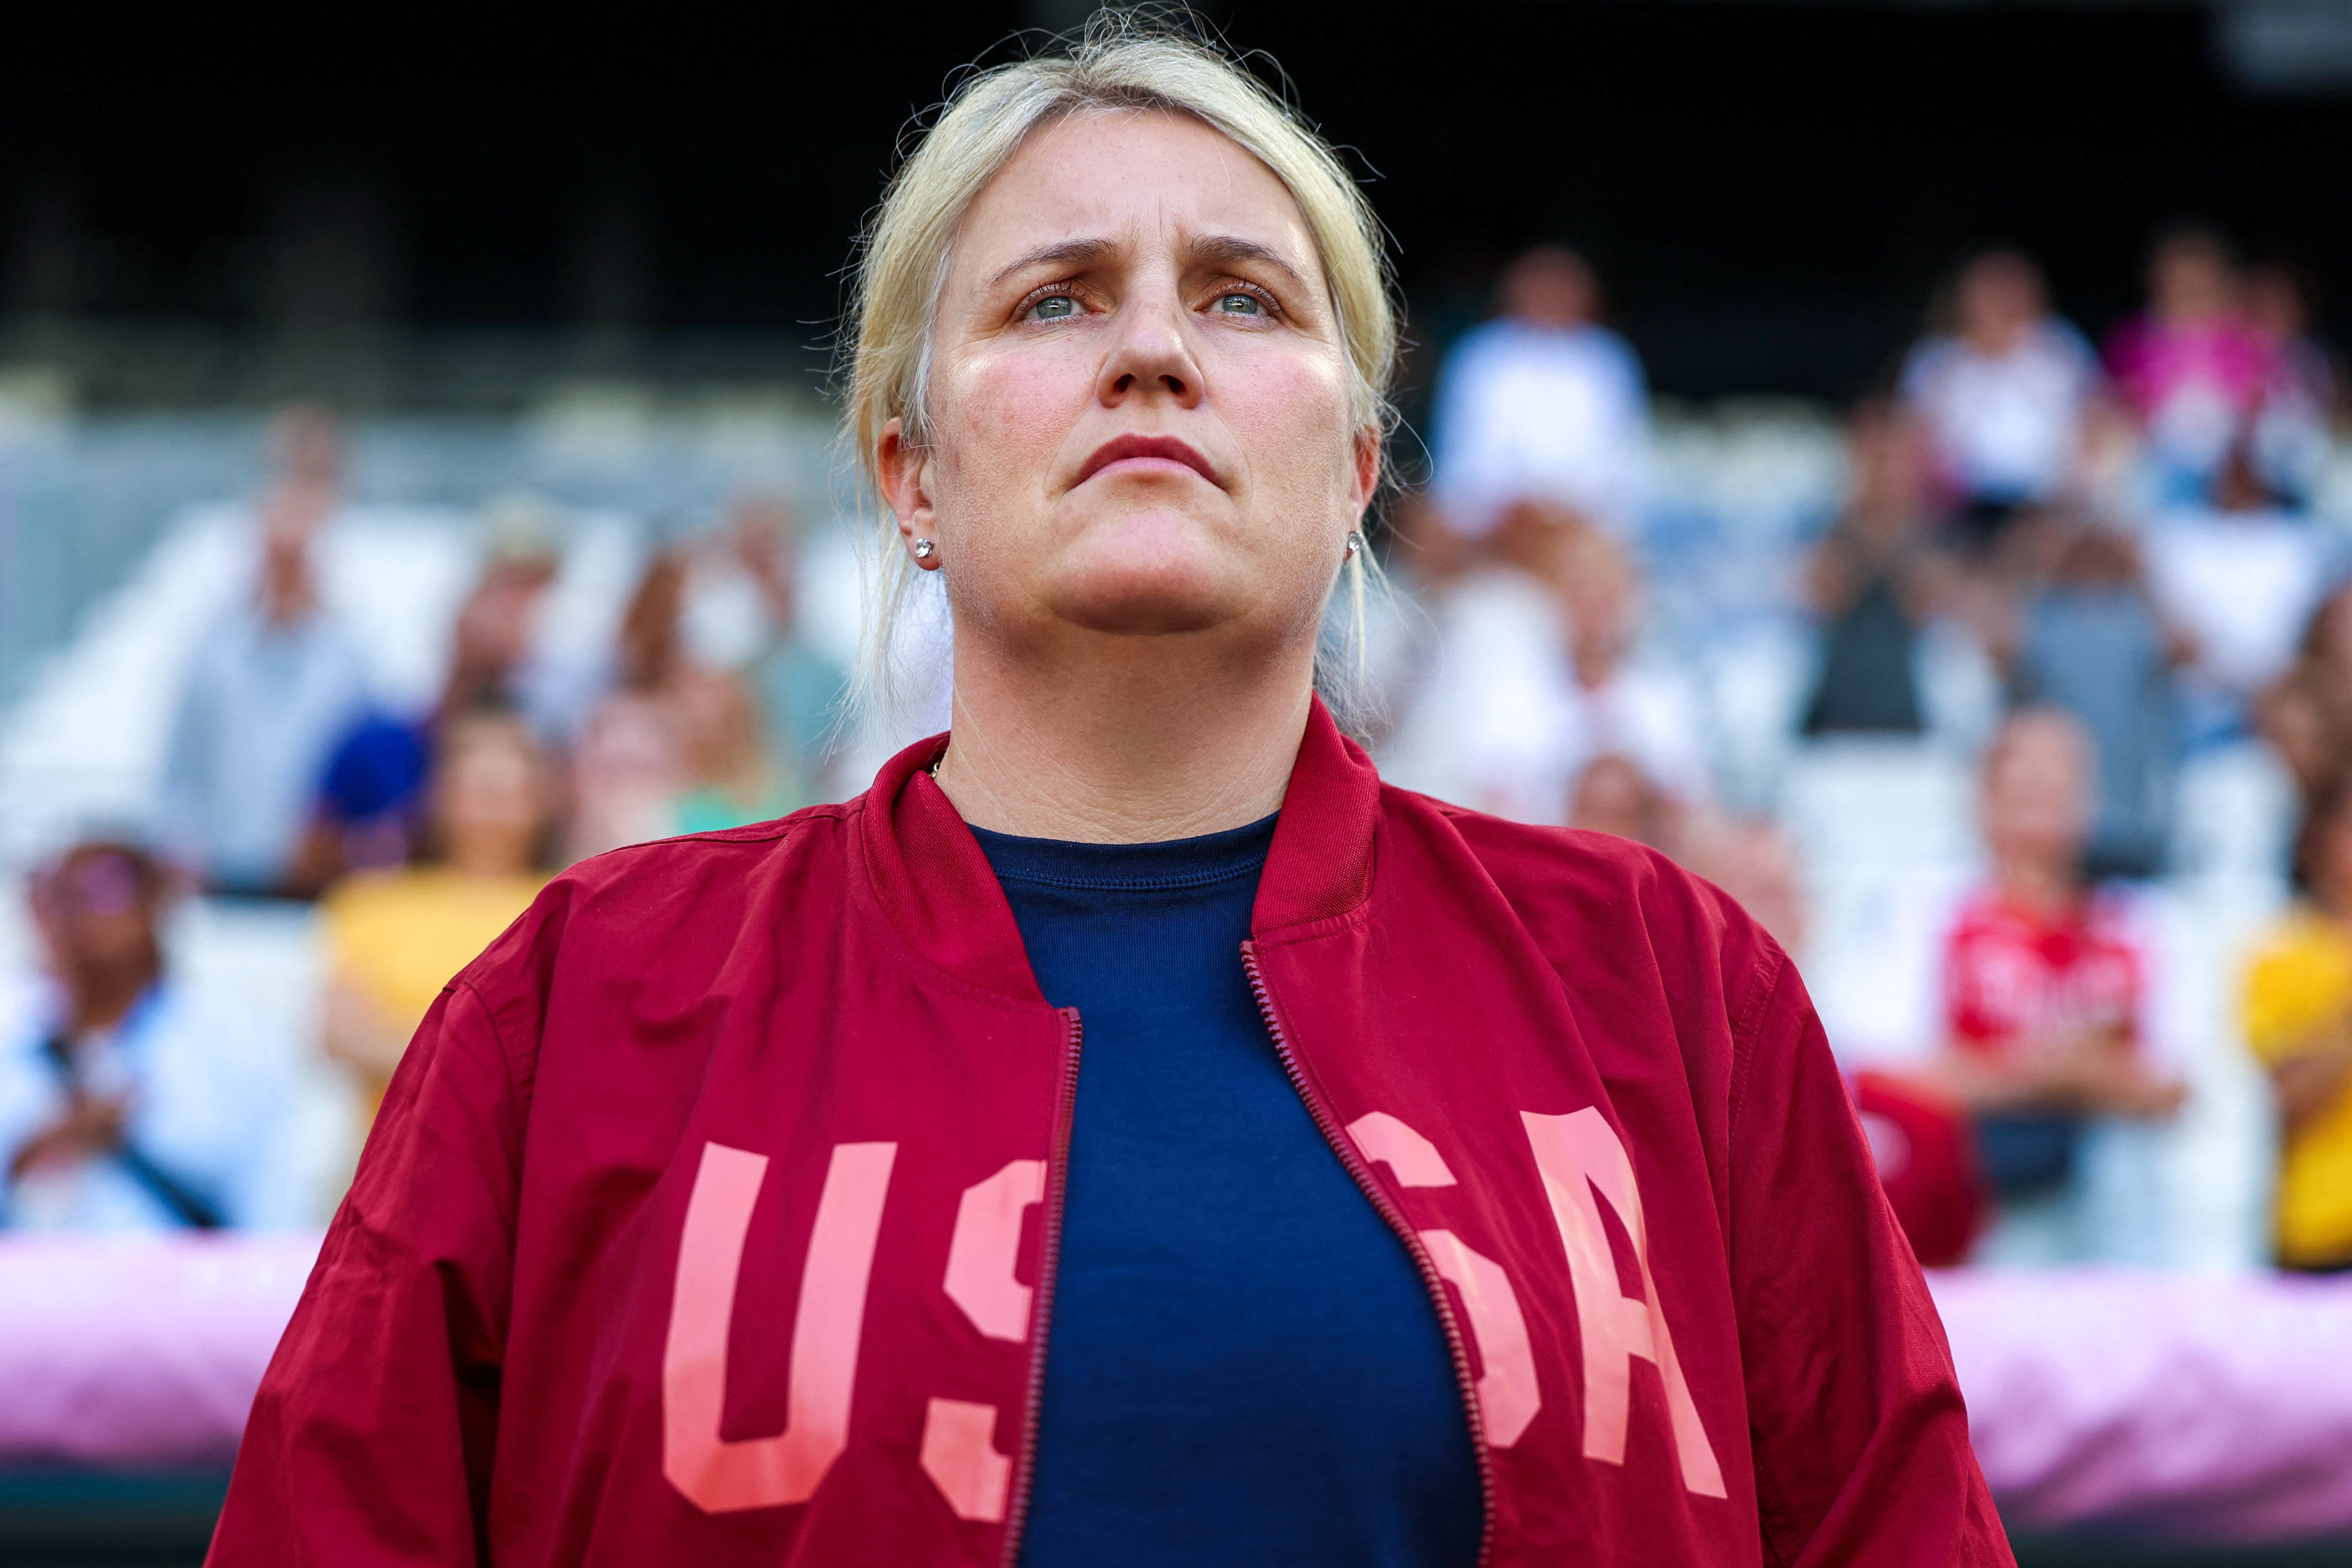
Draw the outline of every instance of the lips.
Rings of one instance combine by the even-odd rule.
[[[1208,459],[1195,448],[1181,440],[1168,437],[1129,435],[1114,438],[1096,450],[1082,467],[1074,484],[1082,484],[1113,464],[1138,459],[1154,459],[1176,463],[1187,467],[1213,484],[1223,486]]]

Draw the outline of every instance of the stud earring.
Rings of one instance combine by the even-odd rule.
[[[1347,557],[1351,559],[1357,556],[1364,547],[1364,540],[1360,531],[1350,530],[1345,538],[1345,549]]]
[[[914,541],[912,552],[917,562],[929,562],[937,552],[935,542],[928,538]]]

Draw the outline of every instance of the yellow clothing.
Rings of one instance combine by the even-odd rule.
[[[2250,1047],[2268,1066],[2311,1048],[2315,1036],[2342,1023],[2352,1011],[2352,928],[2305,907],[2283,920],[2256,951],[2247,973],[2242,999],[2244,1032]],[[2282,1154],[2274,1211],[2281,1260],[2304,1267],[2352,1262],[2352,1078],[2347,1078],[2329,1105],[2287,1138]]]
[[[414,1029],[447,982],[524,911],[544,882],[532,874],[497,878],[472,877],[437,867],[353,876],[322,902],[335,978],[356,988],[404,1029]]]

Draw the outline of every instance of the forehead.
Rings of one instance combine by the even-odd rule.
[[[1084,110],[1040,128],[1027,138],[975,200],[959,237],[957,270],[984,280],[1007,261],[1037,247],[1098,237],[1131,245],[1217,234],[1272,246],[1303,276],[1320,277],[1310,233],[1290,192],[1265,164],[1222,132],[1188,116],[1164,111]]]
[[[2058,775],[2070,777],[2083,769],[2089,760],[2083,743],[2072,731],[2053,723],[2029,721],[2017,724],[2011,733],[2002,738],[1992,762],[1991,775],[1994,782],[2048,782]]]
[[[52,886],[58,898],[68,907],[99,912],[118,912],[141,901],[144,879],[137,864],[120,851],[100,850],[71,855],[57,870]]]

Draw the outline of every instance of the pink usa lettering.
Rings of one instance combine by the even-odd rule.
[[[664,1475],[688,1499],[709,1513],[801,1503],[811,1498],[845,1447],[869,1279],[896,1142],[844,1143],[834,1148],[814,1223],[789,1353],[788,1419],[783,1432],[763,1438],[728,1440],[719,1436],[727,1384],[728,1345],[745,1237],[769,1160],[762,1155],[707,1142],[687,1207],[664,1356]]]
[[[1643,1220],[1633,1167],[1622,1144],[1596,1107],[1563,1115],[1521,1114],[1568,1258],[1580,1323],[1586,1394],[1583,1452],[1590,1458],[1622,1465],[1629,1411],[1631,1359],[1637,1356],[1657,1366],[1665,1390],[1674,1441],[1684,1485],[1692,1493],[1717,1498],[1727,1496],[1722,1474],[1678,1362],[1650,1267]],[[1622,1295],[1595,1191],[1615,1212],[1633,1243],[1643,1293],[1638,1300]]]

